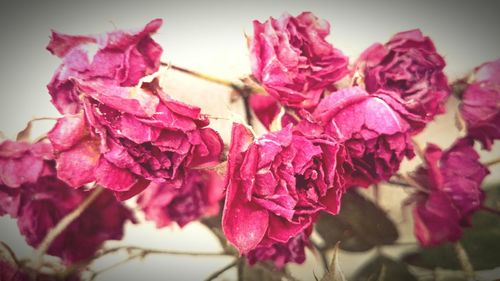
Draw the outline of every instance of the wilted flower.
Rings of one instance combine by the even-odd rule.
[[[82,203],[90,193],[70,187],[56,177],[55,162],[51,159],[53,154],[49,143],[42,142],[34,144],[19,142],[5,141],[0,146],[1,155],[0,170],[9,173],[11,180],[0,183],[0,199],[2,203],[0,210],[1,215],[7,213],[16,219],[21,233],[25,238],[28,244],[37,248],[47,234],[59,221]],[[123,235],[123,227],[126,221],[130,220],[134,221],[131,211],[115,200],[111,193],[105,192],[98,197],[85,211],[56,238],[48,249],[47,253],[62,258],[65,263],[73,263],[91,258],[106,240],[120,240]],[[35,173],[30,173],[30,178],[22,178],[26,167],[22,163],[32,162],[34,167],[42,166],[41,170]]]
[[[445,111],[444,105],[450,93],[447,78],[443,71],[446,64],[444,60],[437,52],[432,40],[422,34],[419,29],[397,33],[384,45],[376,43],[362,53],[356,64],[356,68],[365,78],[364,82],[369,93],[374,93],[381,89],[388,90],[392,98],[400,102],[411,115],[404,116],[410,124],[414,133],[421,131],[429,121],[433,120],[434,116]]]
[[[78,87],[75,78],[87,81],[97,81],[102,84],[126,87],[137,85],[140,79],[157,71],[160,65],[160,57],[163,50],[150,36],[160,28],[162,23],[162,19],[156,19],[148,23],[142,30],[126,31],[120,30],[104,34],[88,36],[78,36],[62,34],[53,31],[52,36],[47,48],[51,53],[63,59],[63,62],[57,70],[48,86],[52,101],[58,110],[63,114],[75,114],[79,112],[82,106],[80,99],[81,92]],[[98,49],[93,57],[89,57],[86,47],[95,45]]]
[[[404,157],[410,158],[414,156],[409,130],[409,125],[394,108],[404,111],[400,104],[390,98],[390,93],[380,90],[374,95],[369,94],[359,87],[341,89],[324,98],[313,112],[313,117],[323,126],[317,130],[325,130],[325,133],[344,143],[349,158],[344,163],[344,168],[350,171],[351,178],[350,182],[354,185],[367,186],[390,178],[399,168],[400,164]]]
[[[495,61],[489,62],[482,65],[475,69],[474,76],[474,82],[469,85],[464,92],[460,106],[460,113],[466,124],[467,130],[467,136],[480,141],[485,149],[490,150],[494,140],[500,139],[500,58]]]
[[[286,14],[278,19],[271,18],[263,23],[254,20],[254,35],[250,44],[250,55],[253,75],[264,87],[267,91],[284,105],[296,108],[309,108],[314,107],[327,87],[344,77],[347,73],[348,58],[324,39],[330,33],[330,26],[328,22],[318,18],[310,12],[305,12],[296,17]]]
[[[48,135],[57,153],[57,169],[59,178],[75,188],[93,181],[116,192],[119,199],[127,199],[142,191],[151,181],[158,182],[173,181],[183,178],[186,167],[198,167],[217,161],[223,147],[222,141],[215,131],[205,127],[210,123],[206,117],[200,114],[200,108],[187,105],[172,99],[161,90],[157,79],[135,86],[143,76],[155,72],[160,64],[161,49],[149,36],[161,26],[161,20],[153,20],[142,30],[132,33],[117,31],[106,35],[86,37],[62,35],[55,33],[48,47],[54,54],[63,57],[63,62],[49,85],[49,89],[54,103],[64,115]],[[81,45],[89,41],[102,43],[90,62],[87,54]]]
[[[182,227],[188,223],[204,216],[216,215],[219,211],[219,202],[224,195],[224,187],[223,178],[214,171],[206,170],[190,170],[184,179],[171,182],[159,183],[152,183],[141,195],[138,200],[139,205],[146,214],[146,219],[155,221],[157,227],[160,228],[175,222]]]
[[[450,149],[444,152],[435,145],[429,144],[425,152],[425,164],[419,167],[413,177],[416,182],[424,189],[415,196],[416,206],[413,212],[415,224],[415,234],[419,242],[425,246],[437,245],[447,241],[458,241],[462,235],[462,228],[471,225],[470,221],[472,214],[480,208],[484,199],[484,193],[481,188],[481,184],[485,176],[489,173],[488,169],[479,162],[479,156],[472,147],[472,142],[467,139],[460,139]]]
[[[240,124],[233,124],[232,137],[228,158],[228,171],[226,177],[227,184],[226,199],[223,213],[222,226],[227,238],[243,255],[254,249],[263,241],[286,243],[293,237],[302,232],[312,224],[320,210],[335,214],[339,213],[340,199],[344,191],[342,175],[337,173],[337,156],[340,146],[335,140],[326,136],[311,138],[294,131],[289,126],[277,132],[267,134],[255,141],[247,128]]]
[[[266,239],[261,242],[255,249],[250,251],[246,256],[247,259],[250,265],[252,265],[259,261],[272,261],[276,267],[280,269],[284,267],[288,262],[292,262],[300,264],[305,261],[305,247],[309,245],[308,237],[311,231],[306,231],[293,237],[285,243],[281,243]]]

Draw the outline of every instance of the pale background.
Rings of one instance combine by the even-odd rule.
[[[359,53],[374,42],[385,42],[396,32],[418,28],[433,39],[439,51],[445,58],[448,64],[446,71],[451,80],[464,75],[478,64],[500,57],[500,17],[494,1],[438,1],[395,2],[281,1],[224,2],[160,1],[156,2],[92,1],[18,1],[14,4],[2,1],[0,5],[0,53],[1,71],[0,130],[10,139],[33,117],[48,116],[58,117],[58,113],[50,103],[46,85],[60,61],[45,50],[51,29],[73,34],[86,34],[121,29],[141,27],[153,18],[164,18],[164,25],[154,37],[164,48],[163,60],[181,66],[231,80],[235,80],[249,73],[249,62],[244,33],[252,34],[252,20],[265,21],[269,16],[278,17],[286,11],[295,16],[303,11],[310,11],[331,22],[331,35],[328,40],[354,61]],[[231,261],[228,257],[206,258],[159,256],[149,256],[143,261],[135,261],[101,276],[98,280],[199,280]],[[120,244],[191,251],[217,251],[217,241],[199,224],[191,223],[182,230],[176,226],[159,230],[151,223],[144,223],[134,226],[128,224],[125,238]],[[167,70],[162,73],[167,92],[178,99],[202,107],[205,113],[218,117],[230,117],[228,107],[236,113],[241,112],[241,103],[229,105],[229,89]],[[450,100],[448,114],[441,117],[417,138],[419,143],[433,142],[443,147],[449,146],[459,133],[454,127],[455,100]],[[413,240],[411,220],[403,221],[399,203],[407,194],[394,188],[382,187],[382,203],[400,227],[402,242]],[[4,217],[0,219],[0,239],[11,245],[20,257],[32,255],[32,249],[25,245],[13,221]],[[293,266],[293,272],[303,280],[314,280],[312,271],[321,276],[322,268],[309,253],[305,266]],[[341,267],[349,275],[374,253],[354,254],[341,253]],[[229,142],[230,124],[227,120],[216,120],[212,126],[221,133],[225,142]],[[48,122],[36,124],[34,136],[47,131],[52,125]],[[500,156],[498,142],[490,154],[482,156],[484,161]],[[488,182],[498,181],[500,170],[496,167],[488,178]],[[404,170],[418,165],[418,160],[403,163]],[[397,256],[403,249],[383,249],[387,253]],[[230,270],[226,276],[232,278],[234,273]],[[104,262],[97,266],[105,266]]]

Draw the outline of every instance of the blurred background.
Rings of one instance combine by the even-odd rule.
[[[352,63],[365,48],[376,42],[385,42],[396,32],[418,28],[433,39],[438,50],[447,60],[446,72],[450,81],[463,76],[480,64],[500,57],[500,34],[497,29],[500,25],[498,1],[384,1],[378,2],[340,1],[177,1],[21,1],[1,1],[0,6],[0,129],[6,138],[14,138],[32,117],[58,117],[58,113],[52,105],[45,86],[61,61],[45,50],[51,29],[70,34],[91,34],[120,29],[139,28],[154,18],[163,18],[165,24],[153,38],[164,48],[163,61],[229,80],[236,80],[250,73],[249,57],[244,34],[253,34],[252,20],[264,21],[270,16],[279,17],[284,11],[296,16],[303,11],[310,11],[331,23],[330,42],[349,56]],[[133,261],[101,276],[96,280],[200,280],[230,262],[229,257],[200,257],[156,256],[150,255],[143,260]],[[199,223],[192,223],[181,229],[175,226],[157,230],[152,222],[144,222],[137,225],[127,225],[125,240],[108,245],[132,245],[165,249],[192,251],[217,251],[219,247],[216,238]],[[230,104],[230,89],[194,78],[171,70],[162,70],[162,82],[168,94],[178,99],[201,107],[205,113],[218,117],[231,117],[230,111],[242,113],[242,101]],[[400,242],[414,242],[411,216],[408,209],[405,216],[400,204],[408,194],[394,187],[382,186],[380,190],[380,203],[397,224],[400,232]],[[460,133],[454,127],[457,101],[452,98],[447,105],[448,113],[440,117],[415,139],[422,145],[431,141],[444,148],[448,147]],[[34,253],[19,234],[15,221],[0,217],[0,239],[11,245],[18,257],[29,257]],[[340,253],[340,265],[348,277],[374,254],[373,250],[362,254]],[[305,265],[291,267],[293,274],[302,280],[314,280],[313,271],[320,277],[322,272],[321,263],[309,252]],[[228,144],[231,123],[227,120],[213,120],[211,126],[219,132]],[[382,248],[384,253],[395,257],[416,247],[414,245]],[[36,124],[33,133],[35,137],[49,130],[53,124],[48,120]],[[500,171],[497,164],[486,179],[487,183],[500,182]],[[497,141],[492,152],[482,155],[482,160],[486,161],[500,156],[500,146]],[[410,170],[419,164],[419,159],[403,162],[403,170]],[[96,266],[103,267],[121,257],[113,257]],[[234,278],[234,270],[226,273],[222,278]],[[495,276],[495,271],[489,271],[487,276]],[[373,195],[371,190],[365,190],[367,196]]]

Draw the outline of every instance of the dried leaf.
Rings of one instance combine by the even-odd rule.
[[[332,248],[338,241],[343,242],[339,245],[342,250],[359,252],[368,250],[378,245],[388,245],[392,244],[397,240],[399,235],[396,227],[386,213],[375,204],[352,189],[344,195],[342,201],[341,210],[339,214],[335,216],[327,215],[321,215],[316,225],[316,230],[323,239],[325,243],[325,248]]]
[[[29,121],[24,129],[17,134],[16,140],[19,141],[24,141],[29,142],[30,140],[31,133],[33,120],[32,120],[30,121]]]
[[[332,260],[327,272],[325,274],[322,278],[321,281],[346,281],[345,277],[340,268],[338,259],[339,243],[337,243],[334,249],[333,254]]]
[[[366,263],[356,272],[354,276],[354,280],[361,281],[381,281],[400,280],[417,281],[416,277],[412,275],[405,264],[382,255],[375,257]]]

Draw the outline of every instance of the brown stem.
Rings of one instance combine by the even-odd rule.
[[[457,257],[460,263],[465,275],[468,281],[469,280],[475,280],[475,276],[474,269],[471,263],[467,253],[463,247],[460,242],[458,242],[454,244],[454,248],[457,255]]]
[[[133,246],[123,246],[119,247],[111,248],[105,250],[101,253],[96,256],[96,258],[102,257],[102,256],[122,250],[129,252],[135,251],[140,253],[144,256],[150,254],[160,254],[173,255],[196,256],[222,256],[226,255],[230,256],[233,254],[222,252],[189,252],[169,250],[150,249]]]
[[[84,212],[91,203],[95,201],[98,196],[105,190],[101,187],[96,187],[92,193],[87,197],[83,203],[59,221],[57,225],[50,230],[49,231],[36,250],[35,267],[38,270],[41,266],[43,262],[43,257],[50,246],[60,233],[64,231],[68,226]]]
[[[231,263],[213,273],[206,278],[205,281],[210,281],[214,280],[223,273],[230,269],[238,264],[238,260],[236,260]]]
[[[244,281],[244,271],[245,263],[244,258],[241,258],[237,260],[237,281]]]
[[[500,163],[500,158],[496,158],[498,159],[495,159],[488,161],[482,164],[489,167],[494,165]]]
[[[488,212],[495,215],[500,216],[500,210],[499,210],[486,206],[482,205],[484,206],[481,206],[481,210]]]
[[[179,71],[198,78],[214,83],[232,88],[236,92],[243,98],[244,110],[246,118],[246,121],[249,126],[252,126],[252,117],[251,110],[249,102],[249,98],[252,93],[257,92],[262,92],[262,88],[249,85],[236,83],[223,79],[202,73],[191,70],[164,62],[161,62],[161,65],[168,67],[174,70]]]

